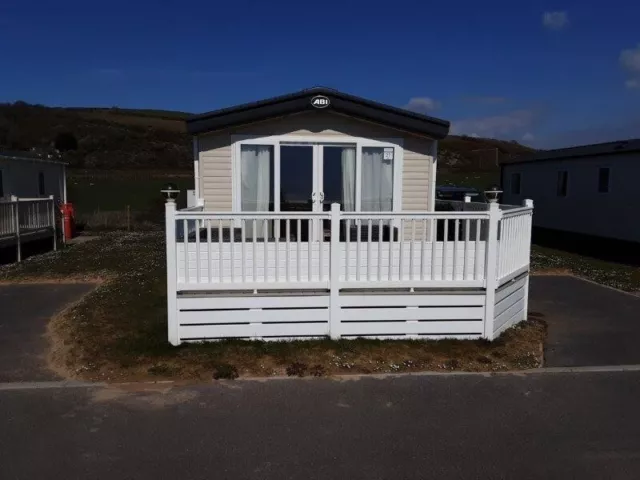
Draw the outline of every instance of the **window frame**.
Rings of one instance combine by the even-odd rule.
[[[565,198],[569,196],[569,183],[570,181],[569,176],[569,172],[566,168],[561,170],[557,170],[556,181],[556,197]],[[566,180],[564,183],[564,192],[561,192],[561,175],[565,174]]]
[[[611,190],[611,166],[599,166],[598,169],[596,188],[597,188],[597,193],[602,194],[609,194]],[[601,190],[601,180],[600,175],[603,170],[607,170],[607,175],[606,190]]]
[[[522,180],[522,176],[521,172],[513,172],[511,173],[510,184],[510,193],[513,195],[522,195],[522,190],[521,186]],[[514,187],[516,184],[513,179],[517,176],[518,180],[517,185],[517,191],[518,192],[514,191]]]
[[[280,144],[308,144],[314,146],[314,170],[322,153],[318,151],[325,145],[356,145],[356,212],[361,211],[361,177],[362,147],[369,147],[394,148],[393,171],[393,205],[392,212],[398,212],[402,211],[404,151],[402,138],[370,138],[346,136],[306,135],[277,135],[269,136],[247,135],[231,135],[232,190],[232,212],[241,213],[241,180],[240,171],[241,145],[246,144],[274,146],[274,213],[280,212]],[[320,189],[316,184],[319,174],[314,171],[313,192]]]

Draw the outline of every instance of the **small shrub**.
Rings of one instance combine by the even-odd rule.
[[[326,376],[326,370],[324,366],[319,364],[315,364],[317,365],[312,366],[309,371],[310,375],[311,375],[315,377],[321,377]]]
[[[293,376],[304,377],[305,374],[307,370],[307,365],[304,364],[299,362],[295,362],[286,368],[286,372],[288,376]]]
[[[214,380],[227,379],[231,380],[238,379],[239,375],[236,367],[230,364],[222,363],[215,366],[213,376]]]
[[[457,359],[449,359],[444,362],[445,367],[449,369],[455,369],[460,368],[460,361]]]

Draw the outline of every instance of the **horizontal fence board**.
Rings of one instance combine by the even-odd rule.
[[[506,321],[498,328],[494,331],[494,338],[501,334],[504,331],[513,326],[523,319],[524,315],[524,310],[522,309],[517,311]]]
[[[375,335],[398,334],[412,335],[417,334],[438,334],[443,335],[450,334],[454,335],[459,334],[481,334],[483,329],[483,321],[461,321],[459,322],[395,322],[351,323],[341,323],[340,328],[341,335]]]
[[[397,306],[404,306],[408,307],[415,306],[484,306],[485,295],[466,295],[462,294],[442,295],[437,295],[433,294],[425,295],[416,294],[412,295],[388,295],[372,294],[370,295],[340,295],[340,302],[342,307],[348,307],[353,306],[360,307],[365,306],[369,307],[386,306],[390,307]]]
[[[518,312],[523,310],[525,302],[524,298],[518,301],[505,310],[499,315],[495,316],[494,327],[494,331],[499,329],[510,319]]]
[[[517,290],[525,287],[526,283],[526,277],[510,283],[497,290],[495,296],[495,300],[496,304],[498,303],[506,297],[510,295]]]
[[[379,321],[396,320],[456,320],[479,319],[483,319],[484,309],[481,307],[435,307],[417,308],[413,307],[405,308],[368,308],[365,304],[364,308],[341,308],[341,322],[360,321],[375,322]]]
[[[276,323],[280,322],[284,323],[307,322],[328,322],[329,318],[329,309],[325,308],[272,310],[217,310],[179,311],[179,321],[180,325],[195,324],[245,323]]]
[[[328,322],[323,323],[301,324],[292,323],[288,324],[272,324],[266,323],[258,324],[236,325],[216,325],[179,326],[179,336],[183,339],[231,338],[235,338],[239,337],[250,338],[271,336],[288,337],[326,336],[328,333]]]
[[[262,308],[288,308],[311,307],[317,308],[329,306],[329,299],[328,295],[285,296],[266,296],[242,295],[231,297],[224,297],[214,295],[205,297],[178,297],[177,302],[178,310],[195,309],[239,309]]]
[[[510,295],[504,298],[499,302],[495,304],[494,316],[497,317],[513,305],[525,297],[525,292],[524,288],[519,288]]]
[[[415,340],[476,340],[482,338],[481,332],[476,334],[467,335],[451,334],[443,334],[439,335],[435,334],[409,334],[405,335],[401,334],[391,335],[378,335],[374,334],[370,335],[364,334],[343,335],[343,338],[349,339],[362,338],[380,340],[406,340],[408,339]]]

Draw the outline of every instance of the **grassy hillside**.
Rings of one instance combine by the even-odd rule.
[[[158,170],[190,169],[191,165],[191,140],[185,129],[184,119],[190,114],[183,112],[156,110],[139,110],[112,108],[53,108],[17,102],[13,104],[0,104],[0,148],[19,150],[39,149],[45,151],[52,151],[60,134],[70,134],[77,142],[77,147],[64,152],[64,158],[73,167],[86,169],[133,170],[149,169]],[[496,171],[496,160],[528,152],[528,148],[517,143],[491,139],[451,136],[440,142],[440,155],[439,170],[444,173],[487,171]]]

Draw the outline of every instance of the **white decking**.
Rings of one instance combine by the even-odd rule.
[[[210,213],[194,209],[176,212],[174,204],[167,203],[167,240],[169,339],[172,343],[226,338],[271,339],[320,337],[433,338],[491,338],[526,316],[527,276],[529,261],[532,206],[503,210],[494,204],[487,211],[411,213],[341,213],[336,204],[330,213]]]
[[[20,262],[22,255],[22,245],[29,242],[51,237],[53,241],[53,248],[57,249],[56,238],[55,204],[53,196],[46,198],[20,198],[14,197],[9,201],[0,203],[0,248],[11,247],[16,247],[16,259]]]

